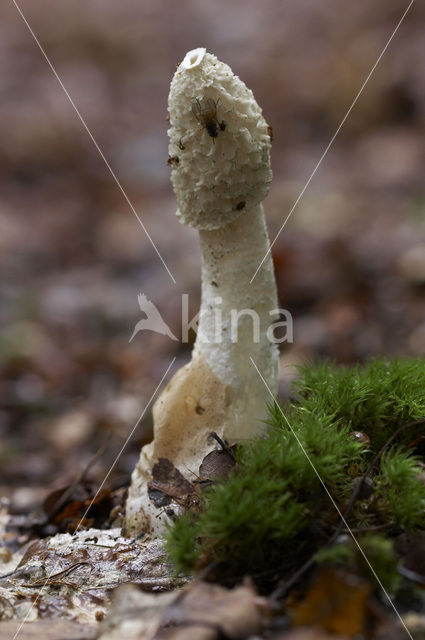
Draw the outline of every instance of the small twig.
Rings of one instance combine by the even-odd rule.
[[[217,623],[199,619],[200,620],[192,619],[194,620],[187,619],[189,620],[178,620],[174,621],[172,620],[168,623],[163,625],[158,628],[158,635],[155,637],[161,638],[161,633],[166,631],[171,628],[179,628],[181,629],[185,627],[203,627],[215,631],[218,640],[223,640],[228,637],[224,632],[222,627]]]
[[[24,584],[20,585],[26,588],[36,588],[50,586],[67,586],[67,587],[76,589],[78,587],[77,586],[71,583],[63,581],[64,580],[49,580],[45,581],[40,581],[36,583],[32,584]]]
[[[105,441],[76,477],[72,483],[58,499],[49,513],[46,518],[46,520],[43,525],[53,521],[67,502],[79,484],[83,482],[87,474],[90,469],[104,453],[111,439],[111,430],[107,436]]]
[[[227,453],[234,463],[236,463],[236,459],[231,450],[229,446],[220,438],[216,432],[212,432],[208,435],[212,438],[219,444],[224,452]]]
[[[316,554],[314,554],[292,575],[290,579],[285,582],[281,582],[278,586],[272,593],[270,597],[272,604],[277,604],[280,599],[285,595],[287,591],[299,581],[316,563]]]
[[[194,582],[196,584],[205,580],[210,573],[219,566],[220,566],[220,562],[218,561],[214,561],[210,563],[199,572],[196,576]]]
[[[54,583],[60,583],[60,581],[54,580],[52,579],[62,576],[64,577],[77,568],[77,567],[85,565],[91,565],[87,562],[77,562],[63,570],[51,575],[46,578],[41,579],[33,583],[28,584],[24,584],[21,586],[28,587],[36,587],[50,585]],[[64,582],[60,584],[65,584]]]
[[[397,571],[398,573],[412,582],[416,582],[418,584],[425,586],[425,577],[413,570],[406,567],[400,562],[397,566]]]
[[[5,574],[0,575],[0,580],[2,580],[11,576],[16,573],[17,569],[17,568]]]
[[[351,533],[364,533],[374,531],[378,531],[388,529],[390,529],[396,525],[395,521],[391,521],[391,522],[383,524],[368,527],[358,528],[351,528]],[[349,533],[349,529],[342,529],[343,534],[344,533]]]

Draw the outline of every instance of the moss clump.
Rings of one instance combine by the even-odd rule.
[[[398,591],[402,585],[403,578],[397,571],[398,560],[394,548],[394,542],[390,538],[371,533],[366,533],[358,540],[375,573],[372,574],[357,546],[349,535],[345,540],[330,547],[321,549],[316,555],[316,559],[319,564],[324,564],[335,567],[341,567],[354,573],[362,575],[368,579],[376,579],[374,574],[379,577],[381,583],[387,591],[394,593]]]
[[[376,454],[384,448],[372,472],[373,490],[357,501],[349,516],[349,525],[357,529],[386,525],[394,531],[425,526],[425,486],[419,476],[422,469],[420,461],[407,446],[420,434],[421,425],[410,424],[425,418],[425,361],[421,359],[399,359],[391,362],[376,358],[363,368],[336,368],[329,362],[314,368],[304,367],[295,383],[296,400],[283,410],[277,404],[270,408],[269,429],[265,435],[240,448],[237,453],[238,468],[226,480],[211,487],[204,493],[201,511],[190,511],[170,528],[166,541],[169,554],[178,571],[189,571],[215,561],[223,562],[232,573],[271,569],[290,570],[328,542],[341,520],[325,489],[324,484],[341,511],[345,509],[353,490],[353,481],[367,469]],[[352,431],[361,431],[370,438],[368,445],[353,438]],[[396,433],[394,440],[386,447],[389,437]]]
[[[406,423],[425,417],[425,359],[402,358],[389,361],[377,357],[362,368],[358,365],[353,368],[344,367],[334,368],[331,363],[325,363],[315,367],[305,367],[301,369],[301,375],[294,387],[298,394],[300,410],[318,415],[331,416],[335,422],[348,426],[352,430],[360,430],[367,433],[371,440],[373,450],[378,450],[385,442],[395,429]],[[407,443],[411,441],[411,432],[403,435],[401,441]]]
[[[388,521],[392,518],[404,529],[411,530],[424,526],[425,501],[424,482],[419,476],[423,470],[420,459],[412,455],[406,450],[395,448],[382,455],[380,473],[376,480],[376,499],[381,508],[381,515],[383,519]]]

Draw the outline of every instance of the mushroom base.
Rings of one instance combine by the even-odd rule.
[[[177,372],[157,400],[153,408],[154,428],[154,440],[142,449],[140,458],[133,472],[126,508],[126,534],[132,536],[142,534],[155,535],[164,530],[165,524],[169,519],[165,507],[157,507],[151,500],[148,493],[149,485],[153,480],[152,469],[159,458],[168,458],[187,480],[192,481],[198,479],[199,467],[207,453],[214,449],[215,443],[209,441],[210,432],[215,432],[222,438],[226,437],[225,428],[228,421],[228,413],[232,403],[232,389],[221,382],[214,374],[199,353],[194,349],[191,361]],[[172,511],[178,516],[184,507],[183,501],[173,501],[166,507]]]

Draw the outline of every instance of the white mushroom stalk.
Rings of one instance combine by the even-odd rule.
[[[196,480],[202,459],[215,447],[208,437],[213,430],[221,438],[232,443],[248,439],[263,431],[267,411],[268,393],[251,362],[251,355],[272,391],[277,392],[278,351],[268,332],[278,308],[273,266],[269,255],[252,284],[250,278],[270,247],[261,203],[267,194],[271,180],[270,157],[270,130],[252,93],[227,65],[201,48],[189,52],[177,69],[171,84],[169,97],[170,139],[169,151],[173,185],[177,200],[179,221],[199,230],[202,256],[202,297],[198,332],[190,363],[178,371],[156,402],[154,408],[154,440],[144,448],[133,475],[127,504],[126,523],[128,533],[161,531],[167,518],[164,508],[156,507],[149,497],[148,486],[152,479],[152,468],[160,458],[167,458],[189,481]]]

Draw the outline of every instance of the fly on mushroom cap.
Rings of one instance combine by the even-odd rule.
[[[201,125],[206,128],[207,131],[211,138],[216,138],[220,131],[225,131],[226,125],[224,121],[219,122],[217,116],[217,109],[218,101],[216,102],[211,98],[205,98],[202,104],[198,98],[192,104],[192,113]]]
[[[171,126],[168,132],[170,137],[169,152],[170,157],[179,156],[179,164],[173,165],[172,181],[178,204],[178,217],[182,223],[201,229],[216,229],[226,225],[261,202],[267,194],[271,180],[270,155],[271,142],[267,124],[252,93],[230,68],[204,49],[189,51],[177,69],[171,84],[168,106]],[[179,143],[183,137],[185,148],[183,154]],[[244,207],[239,206],[241,202],[245,202]]]

